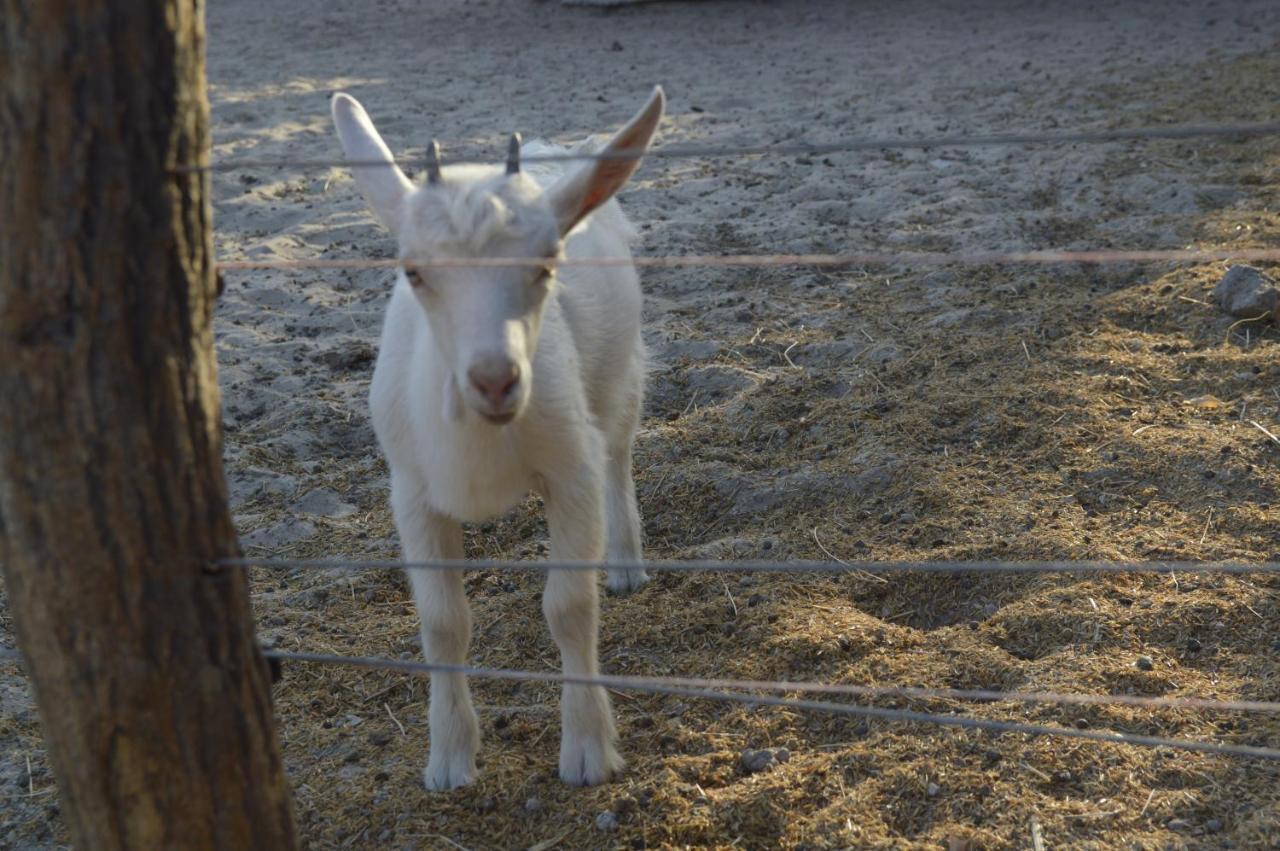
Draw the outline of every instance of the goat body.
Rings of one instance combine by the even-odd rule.
[[[397,237],[403,266],[390,299],[370,394],[374,428],[391,470],[391,502],[405,557],[409,561],[460,560],[463,556],[461,522],[483,520],[505,511],[536,489],[546,504],[553,562],[609,562],[608,585],[615,591],[630,591],[648,580],[641,564],[640,527],[631,474],[631,452],[642,400],[644,354],[640,331],[641,295],[634,267],[554,267],[557,258],[627,257],[633,232],[612,196],[635,170],[639,159],[602,159],[574,169],[543,165],[513,173],[498,168],[463,166],[433,170],[426,185],[415,187],[402,175],[360,104],[340,94],[333,101],[335,123],[349,159],[384,164],[353,167],[358,184],[373,210]],[[425,781],[433,789],[450,789],[473,781],[479,729],[466,680],[459,674],[433,673],[429,717],[431,743]],[[601,687],[565,685],[562,700],[561,778],[575,784],[601,783],[621,768],[608,696]],[[542,606],[567,674],[597,675],[598,596],[593,572],[551,569]],[[472,624],[459,570],[409,570],[428,661],[462,665],[466,658]],[[662,90],[656,90],[646,107],[606,145],[604,152],[643,153],[663,112]],[[547,257],[546,267],[434,267],[426,260],[495,257]],[[552,147],[531,142],[524,153],[553,153]]]

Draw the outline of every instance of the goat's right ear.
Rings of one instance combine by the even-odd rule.
[[[399,234],[403,200],[412,189],[412,184],[395,163],[392,155],[360,103],[344,92],[334,95],[331,106],[335,127],[348,160],[378,164],[352,167],[354,178],[369,207],[394,236]]]

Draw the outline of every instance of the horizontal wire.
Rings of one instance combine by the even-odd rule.
[[[796,266],[839,267],[870,265],[938,266],[949,265],[1023,265],[1140,263],[1163,262],[1269,261],[1280,262],[1280,249],[1267,248],[1237,249],[1051,250],[1012,252],[989,251],[952,253],[940,252],[863,252],[823,254],[643,255],[632,257],[573,257],[553,261],[559,267],[747,267],[773,267]],[[350,258],[346,259],[250,260],[223,260],[216,263],[220,271],[311,269],[351,270],[373,268],[397,268],[405,262],[398,259]],[[416,268],[483,268],[546,267],[547,257],[475,257],[471,258],[431,258],[411,261]]]
[[[416,662],[368,657],[354,657],[269,650],[263,650],[264,657],[278,661],[342,665],[411,674],[452,673],[480,678],[593,686],[760,706],[774,706],[784,708],[881,719],[887,721],[928,723],[996,732],[1084,739],[1106,743],[1169,748],[1280,761],[1280,749],[1261,746],[1231,744],[1106,731],[1000,721],[967,716],[934,714],[915,711],[721,691],[703,687],[708,684],[735,682],[730,680],[701,680],[689,678],[665,678],[573,675]],[[776,688],[783,683],[765,684]]]
[[[642,151],[590,151],[521,155],[521,163],[562,162],[592,160],[631,160],[645,158],[709,158],[713,157],[818,155],[871,150],[949,147],[981,147],[1044,144],[1098,143],[1133,140],[1180,140],[1198,138],[1256,136],[1280,134],[1280,122],[1203,125],[1153,126],[1059,132],[1019,132],[983,135],[945,135],[929,137],[857,138],[824,143],[787,143],[760,145],[669,145]],[[351,160],[336,158],[242,158],[201,165],[176,166],[169,171],[174,174],[286,167],[307,168],[359,167],[386,167],[394,163],[384,160]],[[471,156],[453,158],[445,155],[444,164],[470,164],[496,162],[495,158]],[[401,158],[393,164],[423,168],[428,164],[426,158]]]
[[[584,676],[361,657],[353,657],[263,649],[264,658],[280,661],[340,665],[411,674],[453,673],[482,678],[595,686],[648,693],[875,718],[889,721],[929,723],[998,732],[1076,738],[1107,743],[1189,750],[1209,753],[1280,760],[1280,750],[1258,746],[1230,744],[1014,722],[780,697],[734,693],[723,689],[813,693],[873,697],[974,700],[1085,705],[1127,705],[1147,707],[1272,712],[1280,711],[1280,704],[1260,701],[1227,701],[1198,698],[1155,698],[1135,696],[1010,692],[979,690],[940,689],[726,679],[720,678]],[[0,647],[0,660],[22,661],[18,651]]]
[[[934,688],[891,685],[887,686],[841,683],[836,684],[795,681],[769,681],[725,678],[653,677],[631,677],[623,679],[664,684],[669,686],[744,691],[773,691],[863,697],[1022,703],[1073,706],[1128,706],[1157,709],[1183,709],[1226,712],[1280,713],[1280,702],[1248,700],[1229,700],[1199,697],[1119,695],[1051,692],[1002,691],[983,689]],[[21,660],[20,654],[11,648],[0,648],[0,659]],[[283,652],[268,647],[263,652],[269,658]],[[398,665],[404,660],[387,660]]]
[[[669,560],[607,564],[577,561],[441,560],[420,561],[361,559],[293,559],[243,557],[215,560],[213,566],[240,568],[381,570],[404,569],[453,570],[544,573],[553,570],[590,571],[611,568],[638,567],[658,572],[684,573],[701,572],[876,574],[924,573],[929,574],[962,574],[966,573],[1027,574],[1071,573],[1131,574],[1140,573],[1163,574],[1189,573],[1242,575],[1253,574],[1280,574],[1280,562],[1100,561],[996,561],[992,560],[880,561],[759,561]]]

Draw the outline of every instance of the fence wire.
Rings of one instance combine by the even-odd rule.
[[[645,152],[624,151],[606,152],[576,151],[520,156],[521,163],[649,159],[690,159],[759,156],[795,156],[808,157],[851,152],[900,149],[991,147],[1026,145],[1046,145],[1151,140],[1186,140],[1200,138],[1241,138],[1280,134],[1280,122],[1199,125],[1153,126],[1056,132],[1017,132],[982,135],[942,135],[927,137],[905,137],[855,138],[821,143],[807,142],[697,146],[693,145],[671,145],[655,147]],[[395,164],[405,167],[426,168],[426,158],[405,157],[393,163],[385,160],[350,160],[342,158],[283,158],[239,158],[214,163],[179,166],[169,170],[175,174],[278,168],[384,167]],[[496,163],[501,157],[449,156],[445,151],[444,164]]]
[[[1007,691],[980,689],[935,688],[893,685],[872,685],[852,683],[820,683],[800,681],[769,681],[733,678],[722,678],[605,676],[600,684],[613,688],[630,688],[619,683],[654,684],[678,688],[685,688],[815,694],[870,698],[932,701],[997,702],[1070,706],[1122,706],[1142,708],[1247,713],[1280,713],[1280,701],[1234,700],[1193,696],[1157,696],[1047,692]],[[347,662],[363,667],[418,673],[455,673],[503,679],[518,679],[527,674],[530,681],[567,682],[563,675],[393,660],[370,657],[349,657],[281,651],[274,648],[263,648],[264,658],[282,661]],[[0,648],[0,660],[21,661],[22,657],[14,648]]]
[[[298,653],[271,649],[263,651],[266,658],[283,662],[341,665],[416,675],[450,673],[482,678],[515,681],[597,686],[613,689],[707,700],[867,718],[896,722],[914,722],[1006,733],[1081,739],[1106,743],[1182,750],[1280,761],[1280,749],[1262,746],[1163,737],[1103,730],[1002,721],[962,715],[948,715],[908,710],[717,690],[717,686],[748,689],[763,686],[771,690],[796,690],[782,687],[795,684],[685,678],[587,676],[416,662],[368,657],[353,657],[313,653]]]
[[[748,267],[765,268],[795,266],[828,267],[893,266],[933,267],[938,266],[1034,265],[1144,263],[1198,263],[1227,261],[1280,262],[1280,249],[1264,248],[1235,249],[1057,250],[956,252],[859,252],[816,254],[656,255],[562,258],[551,262],[556,267],[621,267],[632,266],[645,268],[706,267]],[[475,257],[471,258],[425,258],[408,260],[381,258],[258,260],[222,260],[217,263],[219,270],[226,272],[252,270],[347,270],[396,268],[408,264],[420,269],[443,268],[545,268],[549,262],[547,257]]]
[[[759,691],[920,700],[950,700],[1098,706],[1132,706],[1145,708],[1280,713],[1280,702],[1214,699],[1195,697],[1152,697],[1128,695],[1102,695],[908,687],[684,677],[588,676],[351,656],[267,649],[262,650],[265,659],[283,662],[341,665],[416,676],[447,673],[497,680],[595,686],[619,690],[877,719],[894,722],[914,722],[1006,733],[1081,739],[1105,743],[1192,751],[1280,761],[1280,749],[1263,746],[1163,737],[1113,731],[1004,721],[961,715],[950,715],[891,708],[745,693]],[[22,656],[13,648],[0,648],[0,661],[21,662]]]
[[[396,569],[490,571],[506,573],[528,572],[543,573],[553,570],[594,571],[608,568],[641,567],[648,571],[675,573],[709,572],[851,574],[893,574],[914,573],[937,574],[1147,574],[1164,575],[1179,574],[1280,575],[1280,562],[1110,561],[999,561],[995,560],[879,561],[766,561],[668,560],[608,564],[582,561],[512,561],[494,559],[408,561],[365,559],[302,559],[245,557],[216,560],[214,566],[235,568],[316,569],[367,571]]]
[[[820,683],[797,681],[767,681],[732,678],[654,677],[613,677],[613,682],[600,684],[615,688],[630,688],[632,684],[653,684],[683,688],[816,694],[852,697],[932,701],[999,702],[1069,706],[1125,706],[1155,709],[1177,709],[1220,712],[1280,713],[1280,702],[1251,700],[1229,700],[1212,698],[1013,691],[918,687],[891,685],[882,686],[846,683]],[[453,666],[436,666],[424,663],[431,671],[450,672]],[[472,669],[459,668],[458,673],[470,673]],[[270,649],[267,653],[286,652]]]

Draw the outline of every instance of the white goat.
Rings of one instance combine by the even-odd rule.
[[[339,93],[331,103],[335,124],[348,160],[387,164],[352,168],[369,207],[398,239],[402,264],[389,305],[371,389],[372,422],[391,470],[391,504],[407,561],[463,559],[462,521],[480,521],[506,510],[535,489],[545,500],[553,561],[609,563],[607,585],[618,592],[636,589],[648,579],[641,565],[640,525],[631,473],[631,456],[643,392],[644,351],[640,332],[641,294],[635,268],[568,266],[557,272],[556,259],[629,256],[630,227],[613,197],[638,166],[638,158],[599,159],[564,169],[475,166],[429,167],[427,183],[416,187],[404,176],[358,101]],[[474,781],[479,728],[464,675],[438,672],[432,675],[429,713],[430,753],[424,779],[430,789],[451,789]],[[559,777],[571,784],[601,784],[622,767],[608,695],[601,687],[564,685]],[[568,675],[597,675],[598,596],[594,572],[552,569],[547,578],[542,607]],[[426,658],[433,663],[463,664],[469,647],[471,619],[460,570],[409,570]],[[644,153],[663,114],[664,96],[659,87],[642,110],[602,149],[609,153]],[[495,257],[546,257],[542,267],[419,267],[424,261]],[[524,151],[545,153],[553,148],[533,142]]]

